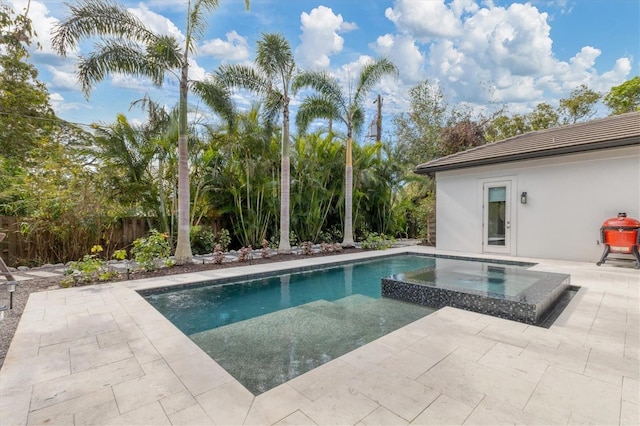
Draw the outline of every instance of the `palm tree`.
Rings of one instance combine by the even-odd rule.
[[[303,88],[310,87],[317,92],[305,98],[299,107],[296,117],[296,125],[302,134],[314,119],[319,118],[341,121],[347,128],[345,182],[345,214],[344,233],[342,245],[346,247],[354,246],[352,217],[353,211],[353,174],[352,151],[352,138],[354,131],[357,135],[363,126],[365,114],[363,104],[368,92],[386,75],[397,76],[398,72],[396,65],[386,58],[379,58],[365,65],[360,72],[354,93],[345,93],[337,79],[324,71],[313,71],[300,73],[293,82],[292,91],[296,93]]]
[[[243,88],[264,97],[264,113],[267,123],[272,123],[280,111],[282,115],[281,150],[280,221],[280,238],[278,252],[283,253],[291,253],[291,247],[289,241],[290,217],[290,151],[289,128],[289,89],[295,70],[295,62],[291,48],[287,40],[281,34],[263,34],[262,39],[257,42],[257,50],[254,67],[240,64],[236,65],[223,65],[218,69],[216,76],[226,87]]]
[[[109,183],[113,197],[118,199],[121,205],[126,205],[134,208],[138,211],[142,210],[146,216],[153,216],[152,212],[158,215],[158,196],[155,183],[155,177],[152,171],[156,148],[154,142],[145,136],[140,126],[132,125],[123,114],[118,114],[115,122],[105,126],[96,127],[94,143],[89,151],[101,161],[98,161],[100,173]]]
[[[189,54],[195,50],[198,39],[203,36],[206,23],[205,15],[212,12],[219,6],[219,0],[187,0],[187,20],[184,45],[181,49],[176,37],[155,33],[123,5],[106,0],[81,0],[75,5],[69,6],[72,15],[59,23],[55,29],[52,44],[59,54],[66,56],[67,50],[76,48],[81,40],[97,38],[95,50],[85,57],[80,58],[78,64],[78,77],[84,93],[88,97],[93,86],[103,80],[111,73],[122,73],[149,78],[154,84],[161,86],[165,78],[170,75],[177,79],[179,84],[178,186],[179,200],[178,208],[179,214],[178,237],[175,254],[175,264],[184,264],[192,261],[189,230],[190,226],[190,189],[188,163],[187,122],[187,102],[190,83],[188,76],[189,66]],[[245,0],[245,6],[249,8],[249,0]]]

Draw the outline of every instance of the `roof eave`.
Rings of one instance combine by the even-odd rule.
[[[542,158],[553,156],[600,150],[621,147],[636,145],[640,145],[640,137],[634,135],[633,137],[611,140],[602,141],[589,144],[564,147],[554,149],[520,153],[511,155],[480,159],[462,163],[448,164],[421,167],[417,166],[413,173],[424,175],[434,176],[436,172],[461,169],[503,163]]]

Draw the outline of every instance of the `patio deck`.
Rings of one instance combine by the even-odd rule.
[[[321,424],[581,424],[640,424],[640,271],[631,268],[583,263],[517,258],[538,263],[532,270],[570,273],[572,284],[582,288],[550,330],[447,307],[256,397],[240,384],[135,292],[141,289],[325,263],[327,259],[312,257],[295,261],[222,270],[35,293],[31,295],[0,373],[0,425],[53,424],[200,424]],[[437,252],[424,246],[340,256],[341,260],[408,252]]]

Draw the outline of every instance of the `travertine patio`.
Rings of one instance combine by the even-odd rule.
[[[0,425],[41,424],[363,424],[632,424],[640,424],[640,272],[631,268],[571,262],[525,259],[539,263],[531,269],[572,274],[572,284],[583,288],[550,330],[451,308],[441,310],[256,397],[251,394],[140,297],[134,290],[323,263],[328,259],[310,257],[303,260],[220,270],[211,272],[52,291],[32,293],[0,374]],[[397,252],[435,252],[425,247],[391,249]],[[371,257],[391,252],[359,253],[348,258]]]

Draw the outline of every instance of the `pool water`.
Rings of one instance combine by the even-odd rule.
[[[436,265],[407,273],[395,274],[397,277],[431,284],[440,287],[446,287],[463,291],[471,291],[489,296],[502,298],[517,295],[541,279],[537,274],[517,265],[501,265],[479,262],[471,262],[440,258],[436,260]]]
[[[570,275],[529,270],[519,265],[498,264],[485,262],[472,262],[443,258],[436,260],[435,265],[420,269],[391,275],[382,279],[382,296],[436,308],[450,306],[538,326],[548,326],[550,320],[548,314],[553,309],[557,302],[570,288]]]
[[[420,293],[407,285],[421,288],[442,287],[471,292],[479,296],[483,305],[489,294],[500,299],[521,298],[541,277],[525,271],[524,264],[514,265],[467,261],[416,255],[400,255],[331,267],[224,284],[214,282],[176,290],[160,289],[145,295],[146,300],[171,321],[249,390],[257,395],[427,315],[445,304],[434,306],[412,298]],[[451,301],[449,294],[443,298],[439,288],[436,298]]]
[[[393,274],[427,267],[435,263],[435,259],[430,257],[406,255],[324,269],[287,274],[224,285],[215,284],[145,295],[146,300],[171,321],[249,390],[257,395],[408,324],[435,311],[431,308],[381,297],[381,278]]]
[[[355,294],[366,296],[373,299],[381,299],[380,281],[382,277],[436,265],[436,258],[416,255],[387,257],[383,259],[339,266],[236,282],[224,285],[217,284],[205,285],[152,294],[144,298],[187,335],[239,322],[278,311],[321,300],[333,302]]]

